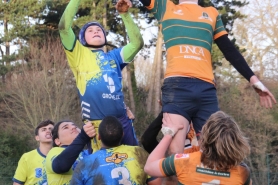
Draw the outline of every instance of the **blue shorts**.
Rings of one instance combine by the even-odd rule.
[[[122,123],[123,127],[124,135],[122,139],[121,144],[123,144],[133,146],[138,146],[138,142],[136,137],[133,125],[133,120],[129,119],[126,114],[125,116],[124,116],[120,118],[118,118],[121,123]]]
[[[215,86],[212,84],[196,78],[180,77],[170,77],[165,79],[162,88],[161,87],[162,93],[162,104],[163,106],[162,111],[165,112],[182,115],[184,117],[190,122],[192,121],[193,125],[195,131],[197,136],[200,134],[202,127],[210,116],[212,114],[219,110],[218,103]]]

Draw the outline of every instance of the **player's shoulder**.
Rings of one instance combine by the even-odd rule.
[[[250,173],[250,170],[247,164],[243,162],[241,162],[238,166],[238,170],[241,171],[245,171],[246,173]]]
[[[39,150],[35,149],[33,150],[32,150],[23,154],[21,158],[30,158],[31,157],[32,158],[37,156],[38,155],[38,151]]]
[[[108,54],[117,54],[121,52],[123,48],[124,47],[125,47],[125,46],[118,48],[116,48],[112,49],[105,53]]]
[[[197,152],[189,153],[185,153],[175,154],[174,159],[176,161],[182,160],[183,162],[187,161],[189,163],[196,163],[200,162],[201,154],[201,152],[199,151],[195,151]]]
[[[128,156],[135,156],[133,155],[140,156],[145,158],[149,155],[148,152],[146,152],[142,147],[138,146],[137,146],[121,145],[119,146],[115,148],[114,147],[114,152],[127,153],[130,155]]]
[[[147,153],[148,154],[146,151],[146,150],[139,146],[134,146],[124,145],[120,145],[124,148],[126,148],[126,150],[134,151],[142,153]]]
[[[249,167],[243,162],[241,163],[237,166],[236,167],[235,169],[231,171],[233,173],[239,175],[239,176],[241,179],[243,184],[245,185],[249,185],[251,180],[250,171]]]
[[[56,155],[60,154],[64,149],[63,147],[53,147],[48,153],[46,158],[51,158]]]
[[[214,7],[211,6],[207,7],[203,7],[204,10],[212,13],[218,15],[219,13],[217,9]]]

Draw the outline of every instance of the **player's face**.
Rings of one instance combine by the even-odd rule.
[[[95,46],[102,45],[105,43],[105,36],[102,30],[99,26],[93,25],[94,26],[90,26],[86,29],[85,34],[85,39],[87,43],[87,44],[92,45],[97,45]]]
[[[53,129],[55,127],[51,124],[48,125],[40,128],[39,127],[38,134],[36,137],[36,140],[42,143],[51,143],[52,141],[52,136],[51,132]]]
[[[80,130],[74,123],[70,122],[64,122],[59,125],[58,136],[60,137],[56,139],[57,141],[57,142],[55,141],[58,146],[65,145],[70,145],[80,132]]]

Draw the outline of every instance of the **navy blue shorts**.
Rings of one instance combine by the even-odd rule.
[[[126,114],[125,116],[124,116],[120,118],[118,118],[121,123],[122,123],[123,127],[124,135],[122,139],[121,144],[123,144],[133,146],[138,146],[138,142],[136,136],[133,125],[133,120],[129,119]]]
[[[202,127],[210,116],[212,114],[219,110],[218,103],[215,86],[212,84],[196,78],[180,77],[170,77],[165,79],[162,88],[161,87],[162,93],[162,104],[163,106],[162,111],[165,112],[182,115],[184,117],[190,122],[192,121],[194,129],[197,135],[198,136],[201,131]]]

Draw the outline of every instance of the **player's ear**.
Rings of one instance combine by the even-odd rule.
[[[60,142],[59,138],[56,138],[54,141],[57,146],[60,146],[61,142]]]
[[[38,134],[37,136],[36,134],[35,139],[36,141],[40,141],[39,138]]]

